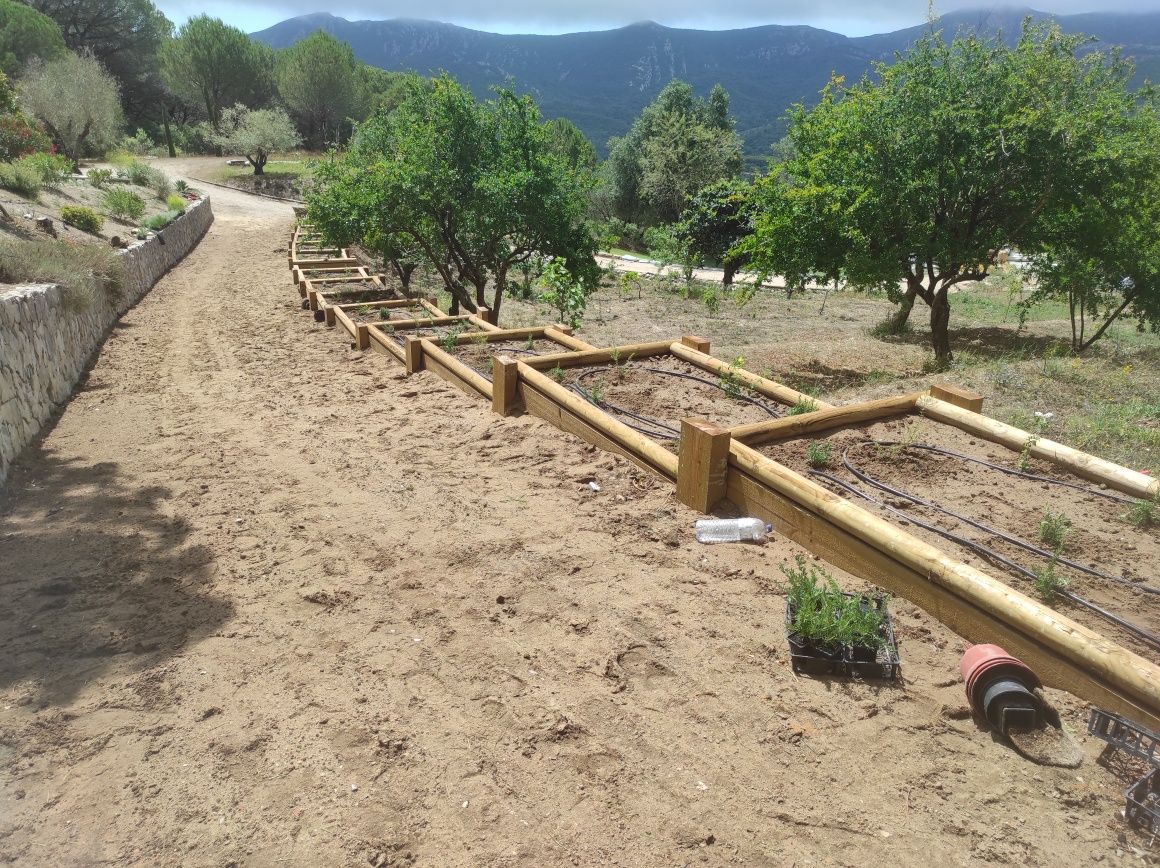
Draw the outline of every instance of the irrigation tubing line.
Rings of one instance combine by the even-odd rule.
[[[945,507],[884,483],[858,469],[849,459],[847,450],[843,455],[843,463],[850,472],[861,481],[889,494],[905,499],[937,512],[941,512],[1047,560],[1055,560],[1059,563],[1091,576],[1137,589],[1146,594],[1160,595],[1160,589],[1132,582],[1121,577],[1114,576],[1043,549],[1025,540]]]
[[[986,559],[1003,564],[1011,569],[1032,580],[1038,579],[1035,573],[985,545],[914,517],[875,498],[843,480],[812,468],[810,474],[820,478],[876,505],[912,524],[932,532],[975,552]],[[1061,590],[1060,595],[1093,612],[1143,640],[1155,648],[1160,650],[1160,637],[1137,625],[1070,591]]]
[[[1007,467],[951,450],[927,444],[905,444],[898,441],[875,441],[868,441],[874,445],[921,449],[975,463],[1003,473],[1044,483],[1062,486],[1078,490],[1090,494],[1123,503],[1132,504],[1137,502],[1132,498],[1061,479],[1026,472]]]
[[[571,390],[595,406],[621,417],[621,421],[637,432],[656,439],[665,440],[675,440],[680,438],[680,430],[660,420],[634,412],[603,399],[599,400],[580,384],[587,378],[602,372],[603,368],[593,368],[579,374],[576,378],[577,382],[568,386]],[[639,366],[640,370],[660,375],[680,378],[707,385],[726,391],[720,382],[689,374],[645,366]],[[781,414],[764,402],[744,395],[730,395],[731,398],[757,406],[775,419]],[[635,420],[636,424],[628,419]]]

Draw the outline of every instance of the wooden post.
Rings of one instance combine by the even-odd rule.
[[[700,337],[692,335],[686,335],[681,338],[682,344],[700,352],[708,355],[710,351],[710,341]]]
[[[503,416],[509,416],[515,414],[518,390],[519,372],[517,360],[504,356],[493,356],[492,392],[493,402],[493,412]]]
[[[413,335],[408,335],[405,339],[405,366],[408,373],[416,373],[423,370],[423,356],[422,337]]]
[[[356,347],[359,351],[368,349],[370,345],[369,330],[369,326],[365,324],[360,323],[356,325]]]
[[[676,489],[677,497],[680,502],[702,513],[707,513],[726,496],[727,480],[731,438],[729,430],[700,419],[684,419],[681,423],[681,432]]]
[[[325,315],[325,322],[327,326],[331,327],[335,326],[336,319],[335,308],[328,304],[324,309]]]
[[[978,393],[947,383],[933,384],[930,390],[931,396],[972,412],[981,413],[983,408],[984,397]]]
[[[490,307],[480,305],[482,306],[477,306],[477,311],[476,315],[481,319],[491,324],[494,324]]]

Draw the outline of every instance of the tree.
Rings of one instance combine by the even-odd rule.
[[[253,167],[253,175],[262,175],[269,157],[273,152],[290,150],[302,143],[292,121],[285,111],[280,108],[251,110],[240,104],[222,111],[221,131],[213,136],[213,141],[227,151],[244,155]]]
[[[610,139],[608,145],[609,155],[602,172],[615,216],[628,222],[645,223],[674,218],[683,204],[679,197],[690,191],[691,175],[710,176],[705,183],[733,176],[741,169],[740,143],[732,129],[732,120],[728,115],[728,94],[718,85],[714,90],[712,107],[697,98],[689,83],[674,79],[664,88],[653,102],[643,110],[624,137]],[[707,155],[713,165],[711,172],[689,165],[687,161],[701,159]]]
[[[760,274],[780,273],[793,283],[814,275],[835,280],[844,275],[855,286],[883,288],[902,305],[894,325],[904,325],[916,298],[929,305],[932,349],[940,366],[951,361],[948,294],[956,285],[985,278],[1003,247],[1035,252],[1062,216],[1085,208],[1100,195],[1100,182],[1126,173],[1119,144],[1140,108],[1127,87],[1132,67],[1117,56],[1084,50],[1086,38],[1027,23],[1014,48],[997,39],[961,36],[948,45],[939,34],[927,34],[891,66],[881,65],[852,87],[833,79],[812,111],[799,105],[791,111],[788,156],[756,185],[754,235],[743,244]]]
[[[213,129],[219,131],[223,108],[237,104],[253,108],[265,105],[272,94],[273,52],[269,47],[251,40],[244,32],[221,21],[201,14],[189,19],[178,31],[175,38],[163,44],[161,52],[162,70],[166,84],[178,95],[192,104],[202,106]]]
[[[123,128],[117,83],[93,56],[68,53],[63,57],[50,63],[35,63],[22,83],[20,91],[21,102],[30,113],[41,120],[64,154],[76,166],[85,147],[97,149],[113,144]]]
[[[66,49],[60,29],[52,19],[29,6],[9,0],[0,0],[0,71],[11,77],[18,76],[31,59],[38,58],[45,61],[54,60],[63,55]]]
[[[331,242],[347,244],[359,241],[391,258],[421,256],[440,276],[452,297],[452,313],[463,307],[473,311],[486,304],[498,316],[512,269],[536,255],[554,258],[573,280],[590,290],[599,278],[592,238],[583,221],[591,175],[572,168],[552,149],[551,135],[530,98],[497,88],[495,98],[480,105],[458,82],[445,75],[431,81],[411,79],[407,98],[391,113],[381,112],[360,126],[346,154],[322,162],[316,171],[316,183],[308,196],[309,218]],[[489,282],[493,288],[490,300],[485,293]]]
[[[40,151],[47,151],[51,146],[51,140],[37,122],[27,117],[20,109],[14,88],[5,74],[0,71],[0,160],[10,161],[22,156]]]
[[[742,167],[740,141],[735,134],[710,126],[693,116],[672,111],[658,117],[653,132],[641,145],[642,170],[639,185],[639,195],[661,222],[673,222],[679,217],[691,195],[709,184],[734,177]]]
[[[1025,310],[1050,297],[1068,302],[1072,349],[1078,353],[1089,349],[1116,322],[1124,317],[1135,317],[1138,330],[1160,331],[1160,175],[1154,175],[1148,182],[1130,187],[1109,182],[1098,203],[1055,224],[1053,236],[1031,260],[1031,268],[1036,277],[1036,290],[1022,304]],[[1123,155],[1125,160],[1156,160],[1155,148],[1160,138],[1160,131],[1154,121],[1142,129],[1137,148]]]
[[[391,71],[361,63],[358,68],[358,75],[360,94],[360,110],[357,115],[361,121],[379,111],[392,111],[407,97],[409,80],[414,77],[415,73]]]
[[[125,114],[137,125],[151,115],[161,95],[161,83],[157,53],[172,31],[172,23],[148,0],[30,0],[29,4],[55,21],[62,32],[65,45],[74,52],[92,54],[118,83]]]
[[[732,285],[736,271],[745,265],[747,258],[743,253],[731,255],[732,250],[750,233],[752,217],[749,185],[741,181],[723,181],[703,188],[690,199],[676,230],[693,254],[701,258],[721,263],[724,271],[723,285],[727,287]]]
[[[320,29],[277,54],[276,75],[279,94],[297,120],[309,146],[316,149],[323,147],[328,140],[338,142],[345,138],[344,131],[349,129],[348,120],[360,114],[363,94],[361,85],[365,78],[350,46]]]
[[[595,147],[577,126],[566,118],[556,118],[547,122],[551,147],[565,162],[570,168],[590,171],[595,170],[600,160]]]

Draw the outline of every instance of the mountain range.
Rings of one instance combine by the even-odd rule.
[[[703,97],[718,81],[728,90],[748,158],[758,162],[784,133],[783,114],[794,102],[811,102],[833,74],[857,79],[878,60],[890,60],[932,26],[927,24],[881,34],[854,38],[812,27],[772,25],[720,31],[669,28],[651,21],[611,30],[554,35],[495,34],[434,21],[404,19],[349,21],[325,12],[291,18],[251,36],[278,49],[286,47],[320,29],[350,44],[360,61],[389,70],[413,70],[428,75],[445,69],[483,98],[492,85],[510,82],[534,97],[546,117],[565,116],[582,129],[603,154],[608,138],[625,133],[640,110],[673,78],[686,79]],[[964,30],[1017,38],[1024,17],[1055,20],[1066,32],[1081,32],[1097,37],[1096,47],[1120,46],[1137,61],[1137,80],[1160,78],[1160,13],[1050,15],[1025,8],[963,10],[943,16],[935,25],[949,35]]]

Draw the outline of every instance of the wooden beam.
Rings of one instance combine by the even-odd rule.
[[[405,360],[403,349],[390,336],[378,329],[374,328],[369,328],[368,335],[371,349],[384,354],[389,355],[399,362],[405,364]]]
[[[536,326],[505,329],[498,329],[490,331],[467,332],[459,334],[456,338],[457,345],[463,345],[475,343],[490,343],[541,338],[561,343],[547,333],[554,328],[550,326]]]
[[[331,309],[334,315],[334,319],[348,334],[352,340],[357,341],[357,332],[356,323],[347,315],[345,311]]]
[[[612,348],[570,352],[540,356],[520,361],[538,370],[550,369],[559,366],[563,368],[605,364],[617,358],[619,363],[623,364],[630,360],[661,355],[668,355],[672,344],[668,341],[653,342],[628,345]]]
[[[1011,629],[1088,673],[1090,680],[1101,681],[1152,717],[1160,716],[1160,667],[963,562],[954,560],[940,550],[742,444],[731,443],[730,465],[769,489],[793,501],[799,507],[826,520],[847,535],[866,544],[973,607],[1008,625]],[[969,631],[963,635],[979,635]]]
[[[440,309],[431,301],[425,298],[421,298],[419,301],[420,305],[436,316],[447,316],[447,314]]]
[[[405,338],[404,353],[405,366],[408,373],[416,373],[423,370],[423,353],[422,338],[414,335],[410,335]]]
[[[563,326],[557,325],[545,329],[545,337],[571,349],[577,351],[595,351],[597,347],[571,335],[571,328],[567,329]]]
[[[946,423],[1020,453],[1026,450],[1029,455],[1055,464],[1085,478],[1145,500],[1160,496],[1160,480],[1014,427],[982,415],[966,410],[934,397],[923,396],[918,399],[916,408],[923,416]]]
[[[295,266],[305,270],[336,270],[351,269],[361,267],[361,263],[357,259],[349,258],[305,258],[293,257],[290,262],[291,267]]]
[[[396,330],[404,330],[422,327],[449,325],[464,323],[469,323],[472,318],[468,315],[461,315],[451,316],[445,315],[401,320],[387,320],[372,324],[377,328],[390,327]]]
[[[484,331],[500,331],[501,329],[493,324],[487,319],[476,314],[471,314],[468,319]]]
[[[820,409],[829,409],[832,405],[807,395],[782,384],[765,378],[729,364],[678,342],[672,345],[672,353],[679,358],[704,370],[723,375],[732,376],[738,381],[758,392],[791,407],[802,400],[810,400]]]
[[[522,360],[518,360],[519,376],[524,404],[530,412],[551,422],[562,430],[578,435],[600,447],[625,455],[673,482],[677,480],[678,458],[662,446],[587,402]]]
[[[444,351],[429,339],[422,339],[423,369],[431,371],[470,396],[482,396],[492,401],[492,384],[478,373]]]
[[[492,411],[502,416],[510,416],[515,414],[518,404],[519,369],[517,360],[506,356],[498,355],[493,357],[492,376]]]
[[[734,426],[730,431],[733,439],[751,446],[781,440],[785,440],[865,422],[911,413],[915,408],[919,393],[910,394],[854,404],[760,422]]]
[[[418,299],[390,299],[367,302],[353,302],[343,303],[335,306],[349,310],[363,308],[370,308],[374,309],[383,308],[387,308],[392,309],[397,308],[420,307]]]
[[[977,393],[949,383],[939,383],[931,386],[930,391],[931,396],[972,412],[981,413],[983,409],[984,397]]]
[[[680,502],[702,513],[707,513],[718,503],[726,497],[730,443],[731,438],[729,430],[702,419],[684,419],[681,423],[681,437],[679,450],[676,495]]]
[[[700,337],[692,335],[686,335],[681,338],[680,342],[684,345],[701,353],[708,355],[710,351],[710,341]]]

